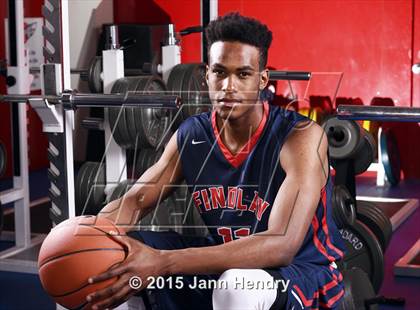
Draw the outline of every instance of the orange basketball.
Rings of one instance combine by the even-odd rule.
[[[124,234],[123,230],[119,229],[110,221],[101,217],[89,216],[80,216],[64,221],[52,229],[42,244],[38,259],[39,274],[42,285],[48,294],[58,303],[67,308],[77,308],[86,304],[86,295],[106,287],[115,282],[116,278],[92,284],[88,284],[88,277],[99,274],[124,261],[126,254],[124,247],[109,235]]]

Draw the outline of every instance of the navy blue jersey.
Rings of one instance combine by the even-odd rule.
[[[287,110],[264,103],[264,116],[259,126],[243,149],[237,154],[231,154],[229,150],[220,139],[215,117],[215,112],[204,113],[191,117],[181,124],[178,130],[177,141],[182,167],[182,171],[191,193],[195,206],[200,213],[211,234],[217,243],[227,242],[245,236],[266,230],[271,209],[278,191],[286,175],[279,162],[279,156],[282,146],[286,140],[289,133],[300,121],[308,119],[293,111]],[[295,257],[295,261],[299,261],[327,265],[343,256],[341,241],[337,234],[337,229],[333,221],[330,207],[331,185],[330,180],[321,192],[319,203],[311,225],[301,248]]]

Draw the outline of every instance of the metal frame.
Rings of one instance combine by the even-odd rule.
[[[395,263],[394,268],[394,275],[399,276],[420,277],[420,265],[412,264],[413,259],[420,253],[420,239],[418,239],[416,243],[412,246],[408,252]]]
[[[13,114],[18,114],[15,120],[14,129],[17,128],[17,132],[13,130],[13,138],[19,140],[13,151],[15,160],[14,165],[13,188],[0,193],[1,204],[14,203],[14,212],[15,232],[14,236],[15,246],[0,252],[0,270],[11,271],[16,270],[14,266],[20,264],[25,265],[25,261],[21,260],[15,260],[11,257],[35,246],[41,242],[40,238],[31,239],[30,227],[29,190],[28,156],[27,139],[27,123],[26,104],[20,104],[16,106],[12,106]],[[15,66],[9,66],[7,71],[16,76],[16,84],[7,90],[9,94],[25,94],[29,93],[31,79],[29,73],[29,69],[26,64],[24,40],[24,20],[23,1],[15,0],[15,4],[16,40],[16,62]],[[34,267],[30,263],[28,267],[30,269]],[[18,162],[15,161],[18,157]],[[22,271],[22,268],[17,269]]]
[[[392,226],[392,231],[396,231],[402,223],[416,211],[419,206],[419,199],[411,199],[389,198],[376,197],[362,196],[356,196],[356,199],[361,201],[378,202],[385,202],[389,203],[394,202],[405,202],[404,206],[403,206],[395,213],[394,213],[390,219]]]

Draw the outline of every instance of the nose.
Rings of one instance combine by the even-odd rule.
[[[234,77],[233,75],[229,75],[224,79],[223,84],[222,91],[230,93],[230,92],[234,92],[236,91],[235,80],[234,82]]]

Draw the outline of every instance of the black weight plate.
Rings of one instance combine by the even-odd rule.
[[[106,170],[104,165],[101,166],[100,163],[97,163],[94,169],[94,173],[92,175],[91,182],[89,186],[92,188],[91,195],[89,202],[89,215],[97,215],[102,208],[105,200],[105,189],[106,183],[105,170]]]
[[[137,159],[135,175],[139,177],[150,167],[159,160],[163,152],[163,149],[153,150],[155,149],[142,149],[138,154]]]
[[[141,129],[139,132],[141,146],[146,147],[156,147],[162,144],[162,142],[169,133],[169,128],[172,120],[171,115],[168,111],[169,110],[153,108],[140,108],[141,118],[138,124]],[[166,90],[164,83],[161,79],[154,77],[144,78],[142,89],[138,89],[135,91],[140,91],[145,94],[149,93],[152,94],[164,94]]]
[[[365,172],[369,168],[370,164],[374,161],[376,152],[376,145],[374,139],[370,133],[362,129],[365,133],[362,140],[360,141],[360,145],[354,155],[354,170],[356,175]]]
[[[91,210],[93,203],[93,191],[92,184],[93,186],[93,181],[95,177],[97,169],[97,163],[95,162],[87,162],[86,165],[88,166],[85,180],[83,184],[84,184],[86,199],[84,204],[83,205],[83,213],[80,215],[90,215]]]
[[[5,146],[0,140],[0,176],[1,176],[5,173],[7,166],[7,155]]]
[[[92,60],[89,67],[88,72],[88,86],[91,92],[94,93],[102,93],[103,91],[103,84],[101,76],[102,71],[102,57],[100,56],[95,56]]]
[[[343,228],[348,226],[353,225],[356,217],[356,204],[355,200],[351,195],[347,188],[342,185],[335,185],[333,189],[332,197],[333,215],[334,220],[338,228]]]
[[[378,309],[378,305],[371,305],[368,309],[365,305],[365,302],[370,299],[375,297],[376,295],[373,288],[368,276],[362,269],[358,268],[351,268],[351,269],[342,271],[344,281],[344,297],[342,300],[341,304],[338,308],[338,310],[354,310],[363,309],[374,310]]]
[[[136,108],[133,107],[124,107],[126,115],[128,130],[130,137],[130,141],[131,149],[138,149],[140,146],[139,136],[138,134],[139,130],[136,118],[136,116],[135,112]],[[128,91],[135,91],[140,83],[140,79],[138,78],[128,78]]]
[[[327,121],[323,123],[323,128],[327,135],[329,144],[329,153],[332,159],[344,159],[348,158],[352,156],[356,150],[359,143],[360,137],[360,128],[358,124],[354,121],[348,120],[339,120],[337,117],[327,118]]]
[[[378,292],[381,286],[384,276],[384,258],[381,246],[373,232],[364,224],[360,221],[356,219],[356,220],[352,226],[347,228],[341,229],[340,233],[346,247],[346,254],[343,261],[344,269],[349,269],[356,267],[365,271],[368,275],[376,292]]]
[[[122,146],[123,142],[123,135],[120,131],[120,129],[118,125],[122,112],[122,107],[120,108],[109,108],[108,110],[108,114],[110,126],[114,140],[118,145]],[[127,87],[122,85],[127,83],[126,78],[122,78],[116,81],[115,81],[111,90],[111,93],[122,93],[124,88],[126,88]]]
[[[173,117],[174,120],[172,128],[173,130],[177,129],[184,119],[184,115],[188,114],[183,110],[188,108],[187,97],[185,93],[183,93],[183,84],[187,84],[184,80],[187,72],[190,67],[190,64],[177,64],[171,71],[169,75],[167,84],[167,88],[171,93],[171,94],[180,96],[182,100],[181,103],[182,104]]]
[[[399,152],[397,142],[395,137],[390,130],[383,129],[381,133],[380,138],[381,154],[380,154],[385,172],[387,178],[390,184],[394,186],[398,184],[400,180],[400,174],[401,168]]]
[[[83,210],[86,200],[87,196],[86,195],[86,190],[85,192],[86,186],[85,182],[88,172],[89,166],[87,162],[86,162],[79,169],[75,183],[75,195],[76,211],[76,215],[80,215]]]
[[[382,250],[384,253],[388,245],[392,236],[392,225],[388,217],[384,214],[382,210],[372,203],[364,201],[357,201],[357,218],[368,227],[374,233],[381,245]]]
[[[194,115],[209,111],[211,107],[210,101],[208,93],[208,88],[205,77],[206,71],[206,65],[202,63],[196,64],[188,64],[189,67],[183,79],[183,84],[182,89],[186,99],[187,104],[188,104],[186,109],[183,109],[183,115],[184,119]]]

